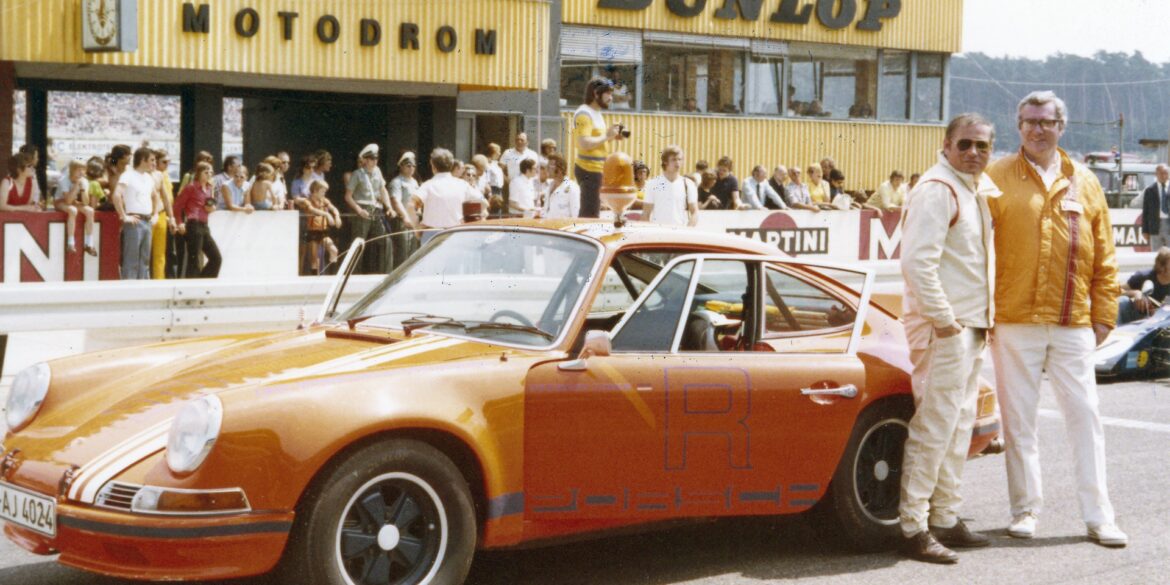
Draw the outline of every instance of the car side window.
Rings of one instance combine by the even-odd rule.
[[[671,350],[679,319],[683,312],[695,263],[691,260],[679,264],[666,274],[646,299],[631,315],[612,340],[613,351],[658,351],[667,352]]]
[[[742,350],[741,338],[745,335],[746,322],[756,322],[749,316],[752,310],[751,289],[752,272],[757,269],[758,263],[733,260],[707,260],[702,265],[695,293],[685,316],[686,321],[679,347],[681,352],[701,352]]]
[[[812,282],[798,277],[792,273],[769,266],[765,271],[764,318],[765,340],[787,337],[804,337],[821,336],[810,347],[822,351],[844,351],[857,315],[853,306]],[[840,338],[835,341],[826,341],[826,337]]]

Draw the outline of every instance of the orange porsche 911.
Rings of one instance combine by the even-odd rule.
[[[285,571],[287,582],[339,585],[461,583],[477,549],[508,548],[680,519],[812,513],[857,549],[880,549],[896,535],[902,448],[913,407],[905,335],[895,315],[871,300],[872,274],[856,268],[790,259],[747,239],[639,224],[514,220],[445,230],[342,314],[333,310],[361,247],[354,246],[318,323],[297,331],[202,338],[89,354],[35,365],[18,374],[8,399],[0,474],[0,515],[8,538],[33,553],[60,553],[59,562],[93,572],[134,579],[205,580]],[[999,433],[993,392],[984,388],[970,452],[978,455]]]

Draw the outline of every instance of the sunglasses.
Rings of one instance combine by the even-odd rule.
[[[985,154],[990,152],[991,148],[991,142],[981,140],[977,141],[968,139],[961,139],[955,144],[960,152],[967,152],[973,145],[980,154]]]

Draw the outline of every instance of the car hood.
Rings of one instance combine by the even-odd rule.
[[[9,440],[29,457],[66,465],[83,465],[125,444],[148,442],[162,448],[172,418],[187,401],[200,395],[275,386],[294,390],[297,383],[322,377],[400,368],[465,359],[512,350],[484,343],[417,332],[410,338],[379,333],[353,335],[317,328],[307,331],[251,336],[214,337],[121,350],[125,355],[121,359],[118,352],[95,354],[102,364],[87,363],[85,355],[52,363],[54,379],[49,398],[35,421]],[[84,376],[71,372],[75,363],[86,372]]]

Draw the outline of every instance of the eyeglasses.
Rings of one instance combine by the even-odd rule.
[[[961,152],[965,152],[974,146],[979,154],[986,154],[990,152],[991,148],[991,143],[986,141],[978,141],[967,139],[962,139],[956,142],[957,149]]]
[[[1038,126],[1045,130],[1050,130],[1058,126],[1057,125],[1062,123],[1062,121],[1057,119],[1021,119],[1019,122],[1021,126],[1027,129],[1033,129]]]

